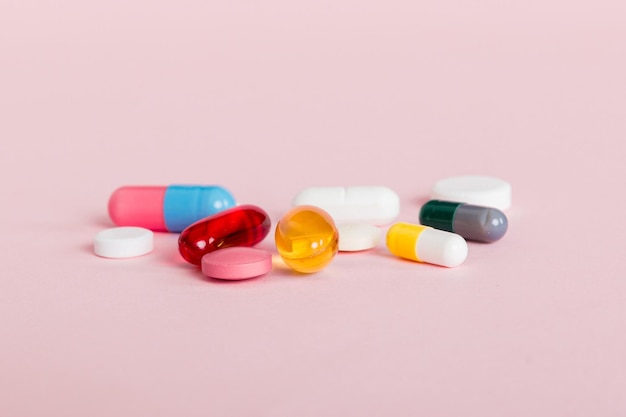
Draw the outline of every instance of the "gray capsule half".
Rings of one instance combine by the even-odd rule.
[[[484,242],[494,242],[502,238],[508,229],[508,221],[506,215],[501,211],[495,208],[479,206],[455,202],[436,200],[431,200],[424,204],[420,212],[420,224],[451,232],[458,234],[468,240]]]

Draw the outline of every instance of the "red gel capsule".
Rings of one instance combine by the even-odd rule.
[[[271,221],[267,213],[258,206],[250,205],[241,205],[218,213],[195,222],[182,231],[179,237],[179,250],[183,258],[189,262],[199,266],[204,255],[222,248],[237,246],[252,246],[262,241],[267,235],[271,227]]]

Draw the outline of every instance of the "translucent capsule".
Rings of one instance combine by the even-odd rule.
[[[462,203],[437,200],[431,200],[424,204],[421,209],[419,217],[421,224],[461,235],[465,239],[483,242],[493,242],[502,238],[506,232],[508,227],[508,221],[506,215],[501,211],[495,208],[471,205]]]
[[[235,199],[228,190],[220,186],[178,185],[168,186],[124,186],[114,191],[108,202],[108,209],[111,220],[118,226],[134,226],[143,227],[155,231],[179,232],[198,220],[235,206]]]
[[[331,216],[319,207],[303,205],[294,207],[281,218],[276,227],[275,236],[275,241],[278,252],[286,264],[295,271],[303,273],[311,273],[319,271],[332,261],[338,250],[338,231]]]
[[[222,248],[237,246],[252,246],[262,241],[267,235],[271,227],[271,220],[267,213],[259,207],[252,205],[242,205],[221,212],[205,218],[189,226],[180,234],[178,242],[180,255],[191,264],[200,265],[202,257],[206,254]]]
[[[392,225],[388,230],[386,238],[387,247],[392,254],[403,258],[421,262],[429,263],[447,267],[455,267],[461,265],[465,260],[467,256],[468,250],[466,241],[460,236],[456,234],[421,225],[400,222]]]

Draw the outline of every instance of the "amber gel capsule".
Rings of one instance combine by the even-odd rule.
[[[271,225],[270,216],[262,209],[254,205],[241,205],[218,213],[200,220],[184,229],[178,239],[179,250],[183,258],[192,264],[199,265],[204,255],[222,248],[237,246],[252,246],[262,241],[268,235]]]
[[[303,273],[311,273],[319,271],[332,261],[338,250],[338,231],[331,216],[324,210],[314,206],[302,205],[293,208],[282,217],[276,226],[275,237],[276,248],[286,264],[295,271]]]
[[[508,227],[508,221],[506,215],[501,211],[495,208],[479,206],[455,202],[436,200],[430,200],[421,207],[419,218],[421,224],[445,231],[456,233],[468,240],[483,242],[494,242],[502,238],[506,232]]]

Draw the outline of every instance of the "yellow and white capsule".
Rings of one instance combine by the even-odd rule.
[[[467,244],[464,238],[457,234],[422,225],[400,222],[392,225],[388,230],[386,237],[386,243],[387,247],[392,254],[407,259],[448,267],[455,267],[461,265],[466,259],[468,252]]]

